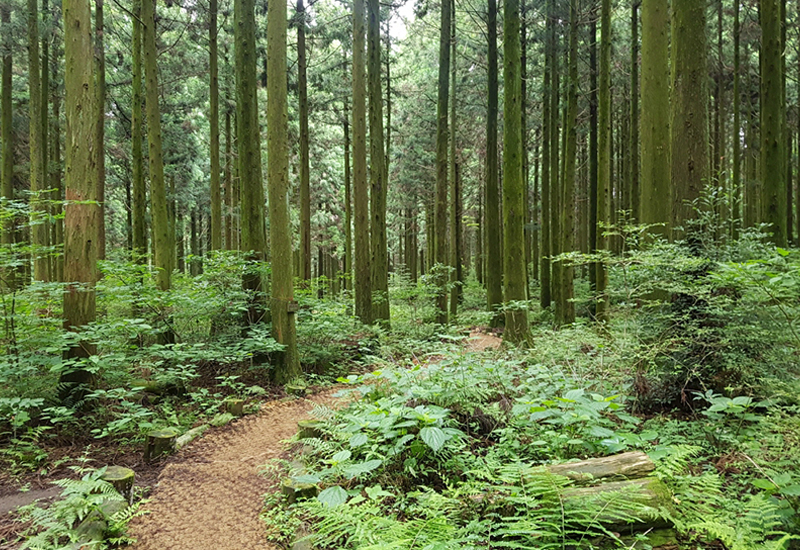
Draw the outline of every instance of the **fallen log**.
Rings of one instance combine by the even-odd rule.
[[[655,464],[645,453],[637,451],[623,453],[611,456],[554,465],[547,467],[550,473],[566,477],[577,482],[590,482],[594,480],[613,478],[623,478],[628,479],[646,476],[655,470]]]

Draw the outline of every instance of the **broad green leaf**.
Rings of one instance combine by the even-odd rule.
[[[347,492],[341,487],[337,485],[337,486],[330,487],[322,491],[316,498],[325,506],[335,507],[347,502],[348,496]]]
[[[367,443],[368,439],[367,435],[363,433],[358,433],[353,435],[350,439],[349,444],[351,448],[355,448],[363,445]]]
[[[419,434],[422,439],[434,452],[438,452],[444,445],[447,438],[444,432],[439,427],[426,427],[420,430]]]

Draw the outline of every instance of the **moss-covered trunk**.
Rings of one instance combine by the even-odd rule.
[[[502,229],[500,217],[500,197],[498,177],[498,63],[497,40],[497,0],[488,0],[487,26],[488,50],[488,68],[486,162],[484,214],[485,248],[485,278],[487,293],[487,306],[490,311],[497,311],[501,306],[503,301],[502,278],[502,260],[501,251]],[[502,326],[503,318],[499,310],[492,320],[492,326]]]
[[[218,0],[210,0],[209,9],[209,95],[210,111],[209,115],[210,135],[210,212],[211,246],[212,250],[222,250],[222,216],[220,174],[220,140],[219,117],[219,95],[217,22]]]
[[[307,84],[306,35],[306,15],[303,0],[297,0],[296,9],[298,90],[299,122],[300,131],[299,136],[299,189],[300,211],[300,249],[301,263],[300,278],[308,282],[311,278],[311,206],[310,183],[309,134],[309,114]]]
[[[132,115],[131,122],[132,144],[131,164],[132,172],[132,244],[135,260],[142,265],[146,263],[147,244],[146,221],[146,188],[144,175],[143,144],[142,82],[142,26],[140,21],[142,0],[135,0],[133,7],[132,30]]]

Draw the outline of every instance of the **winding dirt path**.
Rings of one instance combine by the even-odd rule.
[[[297,433],[297,421],[309,418],[315,402],[335,407],[334,390],[310,398],[264,404],[259,414],[242,418],[223,433],[202,439],[183,450],[167,464],[161,473],[149,501],[143,508],[150,514],[133,519],[128,533],[138,541],[131,548],[139,550],[255,550],[276,548],[264,540],[264,526],[259,517],[263,504],[263,495],[276,487],[276,481],[259,474],[259,469],[270,459],[281,456],[284,450],[282,442]]]

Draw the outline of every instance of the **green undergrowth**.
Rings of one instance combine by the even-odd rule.
[[[684,548],[787,548],[799,527],[796,522],[798,437],[800,432],[792,410],[749,398],[730,398],[711,392],[695,395],[697,415],[679,420],[666,416],[643,419],[629,413],[633,399],[613,390],[613,377],[594,379],[581,366],[602,363],[603,348],[586,333],[583,339],[565,338],[560,361],[553,356],[539,362],[536,352],[507,351],[495,354],[445,353],[437,362],[386,368],[345,379],[359,399],[340,411],[317,408],[320,436],[297,441],[303,461],[270,465],[299,483],[317,484],[319,496],[288,505],[281,497],[269,496],[265,516],[270,540],[287,545],[301,532],[319,549],[590,548],[647,548],[646,528],[639,529],[639,547],[622,535],[637,537],[634,518],[649,517],[649,524],[672,523]],[[645,508],[635,491],[621,491],[606,502],[571,498],[572,481],[546,472],[547,464],[610,455],[627,450],[642,450],[657,462],[656,477],[667,485],[660,506]]]

